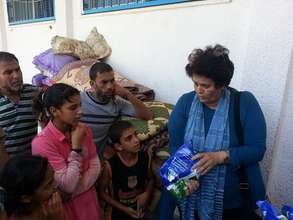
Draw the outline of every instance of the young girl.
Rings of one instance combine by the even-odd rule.
[[[92,139],[92,135],[90,129],[83,124],[79,122],[81,114],[81,105],[79,91],[68,85],[60,83],[52,86],[48,88],[43,97],[43,104],[46,110],[50,115],[51,119],[45,128],[35,138],[32,143],[32,153],[47,157],[49,162],[55,171],[55,180],[62,191],[71,195],[71,199],[64,203],[64,214],[66,220],[95,220],[99,219],[100,214],[96,191],[94,185],[100,172],[100,161],[96,152],[96,147]]]
[[[56,186],[53,175],[53,171],[48,163],[47,159],[37,156],[17,156],[9,160],[3,169],[0,180],[0,184],[5,191],[5,209],[10,219],[17,220],[60,220],[64,219],[62,203],[60,196],[56,190]]]

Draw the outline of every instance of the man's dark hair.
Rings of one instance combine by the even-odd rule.
[[[196,75],[203,76],[210,79],[214,82],[217,87],[228,86],[230,83],[233,76],[234,70],[234,66],[233,62],[229,58],[229,50],[221,45],[218,44],[213,47],[211,46],[206,47],[205,50],[200,49],[196,49],[189,55],[188,59],[189,63],[185,66],[186,74],[190,77]]]
[[[29,196],[34,194],[34,193],[42,183],[44,181],[48,167],[48,163],[47,159],[39,156],[17,156],[10,159],[6,164],[3,169],[1,173],[0,181],[0,185],[4,188],[6,194],[5,209],[9,217],[11,215],[20,216],[29,215],[32,211],[32,204],[22,202],[22,196]]]
[[[106,72],[110,72],[114,70],[113,69],[109,64],[101,62],[96,62],[96,63],[92,65],[90,69],[89,74],[91,80],[95,80],[97,76],[97,74],[101,74]]]
[[[127,121],[117,121],[110,127],[109,131],[108,136],[111,144],[114,145],[116,143],[120,143],[120,139],[122,135],[125,130],[133,127],[131,123]]]
[[[0,51],[0,62],[6,61],[4,62],[9,62],[15,60],[13,61],[17,61],[17,63],[19,62],[15,55],[11,53],[3,51]]]

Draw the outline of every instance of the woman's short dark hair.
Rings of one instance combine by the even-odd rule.
[[[203,76],[210,79],[214,82],[217,87],[225,86],[229,85],[233,76],[234,70],[234,66],[233,62],[229,58],[229,50],[221,45],[218,44],[213,47],[208,45],[205,50],[201,49],[196,49],[192,51],[188,58],[189,63],[186,65],[185,69],[188,76],[191,77],[195,75]]]
[[[47,111],[48,113],[50,107],[61,108],[62,105],[67,101],[67,102],[71,102],[70,98],[74,96],[80,94],[79,90],[69,85],[62,83],[57,83],[48,88],[44,94],[43,99],[43,103],[44,107]]]
[[[120,143],[120,139],[122,135],[125,130],[130,128],[133,127],[131,123],[127,121],[117,121],[110,127],[108,135],[110,143],[111,144]]]
[[[17,216],[22,215],[27,215],[31,213],[32,209],[32,203],[22,203],[22,197],[26,195],[26,196],[33,195],[34,193],[44,180],[45,178],[48,167],[48,163],[47,159],[39,156],[15,156],[8,161],[5,165],[1,173],[0,180],[0,185],[4,188],[6,193],[6,197],[5,208],[8,215],[12,214]]]
[[[106,72],[110,72],[114,70],[113,69],[109,64],[101,62],[96,62],[96,63],[92,65],[89,71],[89,75],[91,80],[95,80],[97,76],[97,74],[101,74]]]

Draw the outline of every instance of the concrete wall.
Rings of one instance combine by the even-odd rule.
[[[226,45],[231,49],[232,57],[235,62],[237,67],[235,81],[240,79],[243,59],[240,58],[243,53],[247,33],[246,29],[247,25],[247,6],[246,1],[235,1],[229,4],[218,4],[197,6],[174,8],[162,10],[139,10],[129,13],[98,14],[83,16],[79,15],[80,7],[79,3],[75,5],[74,22],[74,35],[80,39],[84,39],[94,24],[97,26],[99,31],[106,37],[113,49],[113,53],[109,61],[112,65],[133,79],[139,81],[143,80],[146,85],[156,89],[158,99],[170,102],[175,102],[180,95],[186,91],[192,88],[192,83],[185,75],[184,68],[188,55],[194,47],[201,47],[209,44],[220,43]],[[168,79],[168,83],[161,83]]]
[[[0,10],[0,49],[2,50],[6,50],[7,41],[6,40],[6,34],[5,21],[4,10]],[[0,9],[4,9],[3,1],[0,1]]]
[[[3,40],[0,49],[9,51],[15,54],[18,58],[20,62],[22,69],[23,73],[24,81],[31,82],[32,76],[39,72],[32,63],[32,58],[36,55],[51,47],[50,42],[51,38],[56,35],[68,36],[72,36],[72,25],[68,25],[72,19],[72,15],[71,2],[73,2],[69,0],[63,1],[56,1],[55,12],[56,21],[52,21],[26,24],[9,26],[7,16],[6,3],[3,1],[1,1],[2,5],[2,9],[0,15],[1,21],[0,21],[2,37]]]
[[[292,100],[292,82],[292,72],[289,68],[292,57],[293,39],[293,1],[286,0],[269,2],[264,0],[233,0],[229,2],[217,4],[222,0],[215,0],[140,9],[109,13],[88,15],[81,15],[81,6],[80,1],[63,0],[65,1],[55,1],[56,21],[13,26],[8,26],[5,3],[0,12],[0,49],[11,51],[19,57],[23,71],[25,80],[29,82],[34,74],[38,72],[31,63],[33,56],[50,47],[50,38],[56,34],[84,40],[92,28],[96,26],[99,32],[103,34],[114,51],[108,61],[113,67],[130,78],[155,89],[157,99],[168,102],[175,103],[181,94],[192,89],[192,83],[185,75],[184,68],[188,55],[193,48],[219,43],[229,47],[236,69],[232,85],[239,89],[252,91],[260,102],[267,120],[268,134],[268,150],[262,166],[269,193],[273,201],[279,204],[283,201],[293,204],[293,196],[285,193],[290,189],[291,176],[287,173],[292,165],[289,160],[293,156],[292,137],[288,131],[292,131],[293,120],[288,111],[292,105],[286,104],[285,100]],[[275,182],[282,178],[281,186]],[[211,2],[215,4],[201,4]]]
[[[263,108],[267,120],[268,136],[268,147],[263,165],[266,182],[268,182],[268,193],[274,203],[280,205],[286,202],[293,205],[293,201],[292,190],[289,189],[292,182],[292,176],[288,173],[293,164],[288,164],[288,159],[293,157],[293,137],[288,132],[293,127],[292,113],[287,112],[290,106],[289,101],[292,94],[293,85],[290,81],[292,77],[292,66],[290,71],[289,68],[292,59],[293,39],[293,1],[285,1],[271,2],[267,5],[267,1],[253,1],[253,5],[251,15],[251,20],[247,42],[244,69],[244,73],[241,87],[253,91],[259,100]]]
[[[273,162],[269,177],[268,189],[268,193],[271,198],[275,204],[289,204],[293,205],[293,189],[292,191],[293,176],[291,170],[293,167],[292,137],[293,131],[293,115],[292,113],[293,105],[293,52],[291,49],[291,59],[287,79],[284,98],[282,103],[281,116],[280,122],[278,128],[279,128],[274,146]]]

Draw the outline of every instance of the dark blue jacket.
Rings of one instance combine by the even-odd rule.
[[[244,144],[240,147],[235,128],[234,113],[234,104],[235,91],[231,89],[231,94],[229,110],[230,142],[229,150],[230,156],[230,161],[227,167],[225,182],[224,207],[226,209],[234,208],[242,205],[242,198],[239,189],[239,178],[238,169],[241,165],[245,167],[247,178],[251,192],[251,194],[253,205],[258,200],[265,198],[265,190],[258,162],[262,160],[266,149],[266,126],[264,117],[261,109],[255,97],[249,92],[242,92],[240,100],[240,112],[241,124],[243,128]],[[170,154],[174,153],[178,147],[182,145],[184,140],[185,129],[191,105],[195,95],[194,90],[181,96],[176,105],[170,117],[168,126],[170,138],[169,144]],[[214,111],[205,107],[204,110],[205,120],[205,128],[209,128]],[[207,134],[208,129],[205,131]]]

